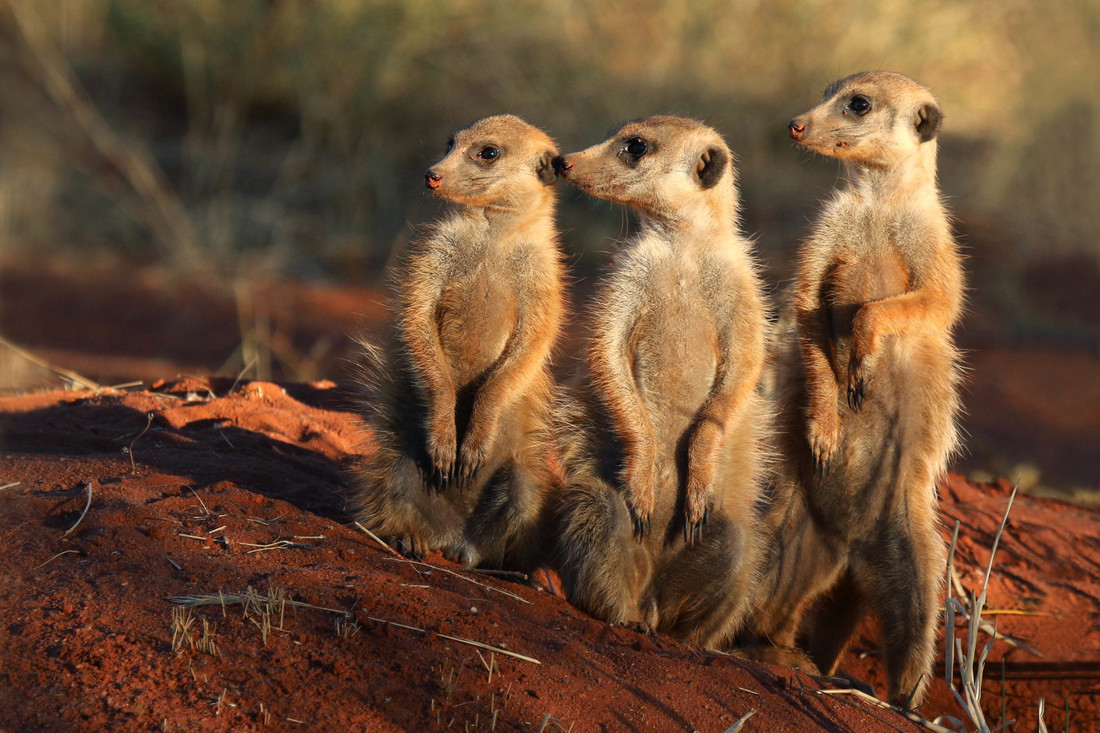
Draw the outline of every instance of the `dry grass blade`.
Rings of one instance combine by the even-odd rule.
[[[1040,698],[1038,705],[1038,710],[1037,733],[1049,733],[1044,719],[1045,713],[1045,698]]]
[[[1040,651],[1020,640],[999,631],[993,623],[983,620],[986,615],[1048,616],[1052,615],[1046,613],[1000,609],[990,610],[985,608],[982,612],[983,619],[979,619],[979,629],[993,638],[1002,641],[1010,646],[1017,648],[1039,658],[1046,658]],[[969,595],[963,587],[957,571],[951,562],[949,569],[949,575],[952,587],[960,599],[967,599]],[[965,605],[960,605],[958,612],[969,623],[969,612]]]
[[[542,664],[538,659],[504,649],[474,640],[440,633],[436,633],[437,637],[485,650],[537,664]],[[395,627],[427,634],[427,630],[421,628],[370,616],[363,617],[377,623],[383,623]]]
[[[19,0],[8,2],[18,29],[35,60],[45,88],[58,107],[69,114],[103,157],[122,173],[141,201],[140,218],[154,233],[158,242],[177,263],[187,269],[198,269],[203,263],[198,235],[181,202],[173,192],[158,164],[145,146],[132,140],[123,143],[83,89],[75,73],[64,57],[54,48],[42,29],[42,22],[30,8],[37,6],[37,12],[44,12],[46,5]]]
[[[248,605],[250,609],[258,602],[271,602],[272,599],[257,594],[248,589],[245,594],[234,595],[230,594],[175,596],[168,599],[171,603],[184,606],[219,605]],[[438,637],[492,652],[537,664],[542,664],[537,659],[471,639],[438,633]],[[288,606],[306,608],[344,615],[348,614],[347,610],[324,607],[283,598],[280,602]],[[428,634],[426,629],[374,617],[363,615],[367,620],[421,633]]]
[[[979,634],[983,629],[982,613],[985,607],[989,582],[997,549],[1006,526],[1018,487],[1018,481],[1008,500],[1002,520],[993,540],[981,593],[959,594],[963,598],[969,597],[969,610],[951,591],[961,589],[961,583],[955,579],[949,582],[948,596],[945,601],[946,624],[945,629],[945,679],[956,700],[980,733],[992,733],[980,704],[985,664],[994,641],[999,637],[995,625],[990,633],[990,639],[979,652],[977,647]],[[961,639],[955,637],[954,620],[956,613],[966,618],[968,631],[965,648]],[[950,578],[958,531],[957,523],[955,533],[948,556],[948,574]],[[956,663],[962,690],[958,689],[954,682]]]
[[[155,416],[154,412],[148,412],[146,416],[147,420],[146,426],[141,431],[131,442],[127,450],[131,462],[132,472],[136,472],[136,463],[134,457],[134,447],[136,443],[149,429]]]
[[[91,482],[85,482],[85,486],[87,493],[87,498],[86,505],[74,524],[68,530],[63,533],[63,537],[68,535],[74,531],[84,518],[90,508],[92,500],[92,486]]]
[[[402,560],[406,559],[389,545],[367,528],[359,522],[355,520],[354,525],[387,551],[397,558]]]
[[[748,712],[726,730],[725,733],[738,733],[743,727],[748,720],[750,718],[756,713],[755,709],[751,709]]]
[[[0,491],[6,490],[21,485],[21,481],[16,481],[0,485]]]
[[[76,550],[64,550],[52,556],[47,560],[32,568],[32,570],[36,570],[46,565],[61,556],[67,554],[79,554],[80,551]]]
[[[171,644],[171,648],[173,652],[177,651],[185,641],[189,644],[192,649],[195,648],[195,643],[190,633],[190,629],[194,622],[194,618],[190,609],[182,606],[177,606],[172,609],[171,619],[173,635]]]
[[[453,576],[488,590],[499,593],[524,603],[530,604],[530,601],[514,593],[480,582],[454,571],[438,566],[402,557],[392,560],[416,566],[430,568]]]
[[[911,710],[903,710],[856,689],[828,689],[826,690],[813,690],[818,694],[830,696],[851,696],[880,709],[891,710],[911,721],[935,733],[957,733],[957,732],[922,717]]]
[[[103,389],[101,385],[74,372],[48,363],[0,336],[0,345],[11,351],[21,358],[35,365],[51,371],[65,379],[75,386],[79,386],[88,389],[98,390]]]

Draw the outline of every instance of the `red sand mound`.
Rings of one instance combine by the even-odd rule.
[[[53,393],[0,399],[0,485],[19,482],[0,491],[0,660],[0,728],[7,730],[429,730],[724,731],[752,710],[743,731],[860,731],[919,730],[900,716],[845,696],[819,694],[820,683],[792,673],[605,626],[541,588],[461,570],[434,556],[425,566],[395,558],[350,524],[345,510],[352,465],[370,446],[369,436],[350,407],[352,398],[329,383],[309,385],[241,384],[190,379],[142,391]],[[994,725],[1001,721],[1002,689],[1017,730],[1032,730],[1039,697],[1046,697],[1050,730],[1062,730],[1066,700],[1075,731],[1099,725],[1100,631],[1100,514],[1056,502],[1020,497],[999,551],[987,603],[1001,630],[1040,650],[1042,659],[998,642],[987,666],[983,701]],[[978,486],[953,476],[942,492],[946,532],[957,517],[962,523],[956,563],[964,586],[979,587],[994,533],[1008,498],[1006,484]],[[173,630],[173,596],[240,594],[282,594],[287,604],[200,605]],[[844,661],[847,671],[884,689],[884,672],[873,655],[876,637],[869,624]],[[940,678],[921,714],[963,716]]]

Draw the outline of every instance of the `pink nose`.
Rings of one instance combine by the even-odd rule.
[[[789,136],[796,141],[801,141],[806,128],[805,124],[801,124],[795,120],[790,121],[788,126],[789,130]]]

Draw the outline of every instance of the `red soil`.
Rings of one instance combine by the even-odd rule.
[[[397,559],[349,524],[346,506],[352,466],[371,446],[349,394],[328,383],[285,385],[185,379],[144,390],[34,394],[0,399],[0,484],[20,482],[0,491],[0,660],[0,729],[13,730],[405,730],[558,730],[723,731],[754,709],[743,731],[858,731],[919,730],[898,715],[846,697],[818,694],[819,683],[791,673],[597,623],[542,587],[459,571],[436,556],[425,567]],[[1019,496],[997,556],[987,607],[1037,614],[994,616],[1001,630],[1042,651],[1041,659],[997,642],[986,668],[983,704],[999,724],[1002,688],[1017,730],[1033,730],[1037,700],[1046,698],[1050,730],[1062,730],[1066,700],[1075,731],[1100,726],[1100,514],[1054,501]],[[974,485],[954,475],[941,491],[946,534],[957,518],[962,523],[956,565],[965,586],[978,587],[1007,497],[1007,484]],[[260,612],[213,605],[193,609],[195,622],[173,651],[172,596],[244,592],[247,587],[261,593],[280,588],[292,600],[333,610],[288,606],[265,636]],[[884,689],[882,666],[858,654],[876,648],[869,624],[844,661],[847,671]],[[963,716],[940,678],[921,714]],[[195,648],[208,622],[217,653]],[[450,637],[476,640],[498,651],[474,647]]]

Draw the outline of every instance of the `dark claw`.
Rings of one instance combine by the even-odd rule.
[[[821,461],[818,455],[816,453],[813,458],[814,466],[814,472],[815,476],[818,480],[822,480],[830,474],[832,460]]]
[[[711,508],[708,507],[705,511],[702,523],[703,523],[703,526],[708,526],[709,518],[711,514]]]
[[[850,387],[848,391],[848,403],[850,408],[855,412],[859,412],[862,406],[866,393],[867,384],[865,380],[860,379],[856,383],[854,387]]]
[[[641,520],[632,510],[631,512],[634,522],[634,527],[633,536],[641,542],[645,536],[650,530],[651,526],[651,520]]]

